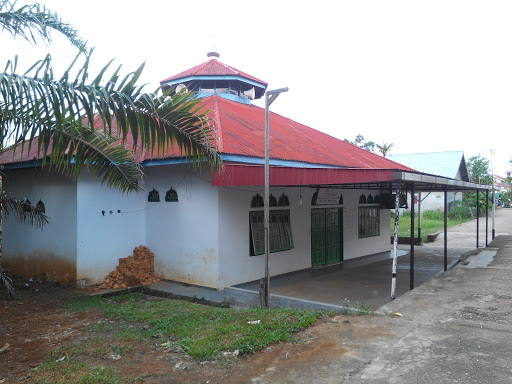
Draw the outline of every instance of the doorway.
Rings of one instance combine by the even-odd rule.
[[[311,214],[311,244],[312,266],[317,267],[338,263],[343,260],[343,215],[342,208],[328,208],[324,209],[312,209]]]

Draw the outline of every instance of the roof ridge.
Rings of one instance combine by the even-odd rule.
[[[233,72],[237,75],[240,75],[241,72],[235,68],[230,66],[229,65],[217,60],[217,62],[223,66],[227,69],[231,70]]]
[[[223,151],[223,135],[221,122],[219,110],[218,99],[219,99],[218,95],[215,94],[211,96],[213,101],[213,111],[215,118],[214,117],[216,124],[215,130],[217,142],[217,147],[219,152],[222,153]]]
[[[422,152],[404,153],[399,153],[389,154],[390,156],[405,155],[417,155],[430,154],[449,153],[460,152],[464,153],[464,150],[451,150],[447,151],[436,151]]]

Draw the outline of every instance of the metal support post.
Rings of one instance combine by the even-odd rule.
[[[486,190],[486,230],[485,239],[486,248],[488,245],[488,213],[489,209],[488,208],[489,192],[490,191]]]
[[[447,214],[448,210],[447,191],[447,186],[444,186],[444,271],[448,270],[447,269]]]
[[[410,194],[411,192],[411,230],[410,257],[410,289],[411,291],[414,287],[414,233],[414,218],[415,214],[414,193],[415,193],[414,188],[414,183],[411,183]]]
[[[401,184],[401,180],[397,180],[396,183],[395,209],[394,228],[393,254],[392,272],[391,293],[391,300],[395,300],[396,280],[397,258],[398,233],[399,225],[399,214],[400,200]]]
[[[260,295],[264,294],[262,299],[260,296],[260,301],[263,305],[264,308],[269,308],[269,288],[270,284],[269,261],[270,244],[269,237],[269,231],[270,227],[269,222],[269,162],[270,153],[269,142],[269,107],[280,93],[288,91],[288,87],[265,92],[265,186],[264,209],[264,224],[265,246],[265,283],[263,284],[263,289],[260,290]]]
[[[418,235],[418,239],[421,239],[421,200],[422,202],[421,196],[421,192],[419,192],[418,199]]]
[[[493,184],[492,197],[492,240],[494,240],[495,236],[495,193],[494,186]]]
[[[476,229],[476,247],[478,250],[479,246],[479,221],[480,213],[479,194],[479,190],[477,190],[476,193],[477,210]]]

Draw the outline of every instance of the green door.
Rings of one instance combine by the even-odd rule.
[[[325,264],[325,209],[313,209],[311,216],[311,241],[312,265],[313,267]]]
[[[342,217],[342,210],[338,208],[330,208],[328,209],[312,209],[311,222],[312,267],[332,264],[342,261]]]

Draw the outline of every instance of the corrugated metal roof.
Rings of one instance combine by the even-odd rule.
[[[463,151],[446,151],[444,152],[432,152],[422,153],[400,154],[392,154],[388,155],[388,158],[427,174],[437,175],[465,181],[469,181],[466,164]]]
[[[389,169],[414,171],[413,169],[378,155],[289,119],[277,114],[270,112],[270,157],[276,159],[347,168],[372,169]],[[256,106],[238,103],[214,95],[202,100],[214,127],[219,151],[223,154],[228,154],[264,158],[265,109]],[[145,151],[137,151],[136,157],[139,162],[158,159],[183,157],[178,149],[174,149],[161,156],[151,155]],[[21,161],[20,150],[12,157],[12,152],[0,155],[0,164],[12,163]],[[38,158],[33,148],[30,153],[23,156],[23,161],[32,160]],[[95,125],[100,128],[101,123],[98,119]],[[133,141],[128,140],[129,149]]]
[[[269,183],[273,186],[325,185],[355,184],[364,183],[392,181],[395,170],[391,169],[363,169],[309,168],[276,167],[270,167]],[[221,174],[216,173],[212,175],[212,185],[217,186],[264,186],[264,166],[226,164]]]
[[[164,84],[171,81],[192,76],[240,76],[257,82],[267,86],[267,83],[257,78],[214,59],[208,61],[178,74],[165,79],[159,82],[160,84]]]
[[[362,149],[345,141],[333,137],[275,113],[270,112],[269,116],[270,134],[270,157],[276,159],[298,161],[316,164],[353,168],[391,169],[411,170],[411,169],[386,158]],[[265,110],[257,106],[238,103],[214,95],[204,100],[205,106],[210,112],[210,116],[213,120],[219,139],[219,148],[221,153],[258,157],[264,157]]]

